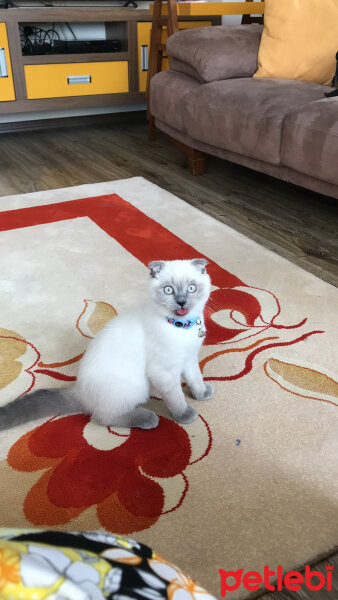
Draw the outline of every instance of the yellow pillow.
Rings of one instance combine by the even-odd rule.
[[[338,47],[338,0],[265,0],[265,10],[264,27],[258,57],[258,70],[253,77],[260,78],[271,78],[294,79],[330,85],[335,73],[336,62],[335,57]]]

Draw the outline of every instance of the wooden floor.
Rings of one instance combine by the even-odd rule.
[[[219,159],[210,158],[207,175],[191,177],[188,171],[185,158],[159,133],[155,142],[147,142],[147,126],[143,117],[129,123],[54,129],[31,132],[4,134],[0,135],[0,195],[6,195],[125,178],[133,176],[142,176],[157,184],[279,254],[338,287],[338,202]]]
[[[150,143],[147,139],[147,126],[143,115],[129,122],[81,127],[52,129],[32,132],[4,134],[0,136],[0,195],[8,195],[125,178],[133,176],[142,176],[175,194],[186,201],[333,285],[338,286],[338,202],[215,158],[210,158],[206,175],[193,177],[188,173],[186,161],[162,134],[158,134],[156,141]],[[264,596],[264,600],[318,600],[338,598],[338,554],[330,560],[336,564],[333,573],[335,592],[276,592]]]

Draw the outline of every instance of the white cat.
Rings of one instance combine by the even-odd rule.
[[[160,261],[150,262],[149,302],[111,320],[90,344],[80,363],[77,381],[72,388],[39,390],[17,399],[0,409],[0,429],[5,429],[41,416],[80,412],[91,415],[98,424],[116,427],[136,427],[147,429],[156,427],[159,420],[156,414],[140,406],[148,401],[151,385],[166,403],[174,419],[185,424],[194,421],[198,415],[198,411],[187,403],[181,385],[181,377],[185,380],[195,400],[208,400],[214,393],[213,387],[203,381],[198,362],[198,354],[205,334],[203,312],[210,293],[210,279],[205,269],[207,261],[203,259]]]

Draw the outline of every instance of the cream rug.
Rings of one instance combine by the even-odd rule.
[[[75,379],[78,361],[90,338],[111,318],[146,299],[149,260],[208,257],[213,289],[207,317],[208,333],[200,358],[205,378],[215,384],[216,394],[208,403],[194,403],[201,415],[193,425],[181,426],[172,421],[158,398],[151,401],[161,418],[159,428],[152,431],[126,430],[114,431],[96,426],[83,416],[70,416],[31,423],[0,434],[0,525],[92,530],[101,528],[131,536],[153,547],[157,552],[183,568],[220,598],[220,580],[218,569],[263,571],[263,567],[282,565],[285,570],[302,565],[338,543],[338,396],[337,353],[338,347],[337,290],[141,178],[0,198],[0,308],[0,395],[2,404],[33,388],[68,384]],[[249,594],[243,587],[227,596],[238,599]]]

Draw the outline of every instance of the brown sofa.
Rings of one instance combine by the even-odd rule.
[[[247,25],[210,27],[180,31],[169,38],[167,44],[167,52],[170,58],[170,70],[161,72],[152,78],[150,86],[150,111],[155,119],[156,127],[190,148],[234,162],[333,197],[338,199],[338,97],[326,98],[324,93],[333,89],[314,83],[277,79],[254,79],[253,75],[257,69],[257,59],[262,29],[261,25]]]

